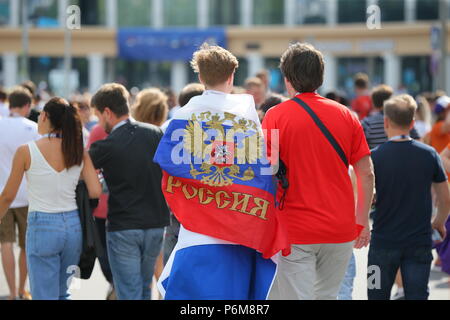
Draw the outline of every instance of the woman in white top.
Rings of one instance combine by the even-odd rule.
[[[80,177],[86,182],[91,198],[98,198],[101,193],[101,186],[89,155],[83,149],[82,127],[78,111],[63,98],[53,98],[45,106],[39,118],[38,125],[39,134],[43,136],[39,141],[22,146],[17,150],[9,179],[0,197],[0,222],[15,197],[21,181],[25,173],[28,184],[29,209],[26,245],[27,261],[32,295],[34,300],[63,300],[71,298],[68,292],[69,280],[79,262],[82,246],[82,235],[75,193],[76,187]]]

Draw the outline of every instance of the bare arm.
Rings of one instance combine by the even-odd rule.
[[[437,210],[438,208],[437,214],[432,223],[433,229],[437,230],[441,235],[443,239],[446,237],[446,231],[445,224],[448,218],[450,210],[450,192],[447,180],[445,182],[433,184],[433,189],[436,195],[437,205]]]
[[[3,218],[16,196],[20,186],[23,179],[24,174],[26,166],[27,146],[22,146],[17,150],[15,155],[13,161],[12,169],[8,180],[0,196],[0,220]]]
[[[450,150],[449,148],[445,148],[443,152],[441,154],[441,158],[443,162],[444,167],[447,172],[450,172]]]
[[[370,243],[370,234],[369,215],[373,199],[375,182],[374,170],[372,161],[370,156],[366,156],[356,163],[354,167],[357,178],[358,188],[358,197],[356,213],[356,223],[364,227],[364,229],[361,233],[355,244],[355,248],[358,249],[365,247]]]
[[[450,133],[450,112],[448,112],[445,119],[443,124],[441,128],[441,133],[444,134]]]
[[[82,172],[82,176],[87,186],[89,194],[90,199],[98,199],[102,193],[102,187],[100,182],[96,171],[94,167],[91,159],[88,153],[86,151],[84,154],[84,166]]]

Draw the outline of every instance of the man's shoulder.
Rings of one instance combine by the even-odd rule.
[[[273,107],[267,111],[266,116],[277,116],[286,112],[290,110],[292,110],[292,106],[296,104],[295,103],[292,99],[289,99]]]
[[[415,140],[414,139],[411,145],[414,148],[421,150],[434,156],[439,156],[439,155],[435,148],[422,142]]]
[[[395,148],[398,147],[402,146],[401,151],[404,152],[404,145],[400,144],[401,143],[389,142],[389,141],[385,143],[380,145],[372,150],[372,154],[376,156],[379,155],[383,155],[386,153],[390,153],[398,149],[399,148]],[[432,147],[428,145],[416,140],[412,140],[410,144],[408,144],[409,149],[414,150],[421,153],[426,154],[432,155],[433,157],[438,156],[438,154],[436,150]]]
[[[0,128],[11,131],[11,130],[16,131],[25,129],[37,134],[38,130],[38,124],[26,118],[19,118],[3,117],[5,118],[0,118]]]
[[[131,123],[133,125],[137,128],[137,130],[147,134],[154,135],[162,135],[162,131],[160,127],[150,124],[136,121]]]
[[[379,112],[372,114],[362,120],[362,123],[369,125],[371,125],[375,123],[379,123],[380,121],[384,123],[384,116]]]

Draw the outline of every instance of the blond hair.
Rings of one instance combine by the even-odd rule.
[[[386,117],[390,120],[396,125],[401,128],[408,128],[412,123],[415,117],[417,109],[417,104],[413,97],[407,94],[403,94],[386,101],[384,104],[384,113]]]
[[[132,112],[133,116],[137,121],[152,124],[158,126],[162,126],[167,119],[169,110],[168,103],[168,98],[160,89],[154,88],[150,88],[142,91],[137,95],[135,104],[132,108]]]
[[[251,77],[246,80],[244,86],[247,90],[248,89],[252,87],[258,87],[260,88],[265,87],[264,83],[260,78],[256,77]]]
[[[211,86],[213,87],[221,84],[227,81],[235,72],[239,65],[237,58],[229,51],[219,46],[212,46],[206,43],[204,43],[199,50],[195,52],[191,65],[194,71],[200,75],[200,77],[206,86]]]

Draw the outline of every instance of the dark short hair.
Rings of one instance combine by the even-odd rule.
[[[99,112],[104,113],[105,108],[109,108],[117,117],[128,115],[130,111],[129,106],[129,94],[127,90],[123,85],[115,83],[112,83],[103,85],[91,99],[91,106],[98,110]]]
[[[372,100],[374,107],[378,109],[383,108],[384,104],[385,101],[389,100],[392,96],[394,92],[392,88],[390,86],[386,85],[383,84],[378,86],[373,89],[372,94]]]
[[[191,83],[184,87],[180,94],[178,99],[180,106],[181,107],[182,107],[188,104],[189,102],[193,97],[202,95],[204,93],[205,89],[204,85],[203,85],[199,83]]]
[[[13,90],[8,97],[9,103],[9,107],[10,109],[15,108],[22,108],[26,106],[27,105],[31,104],[32,100],[32,96],[30,92],[26,89],[22,87],[18,87],[14,89]]]
[[[384,113],[386,117],[390,120],[396,125],[402,128],[408,128],[412,123],[414,119],[417,109],[417,104],[413,97],[407,94],[403,94],[395,97],[385,102],[384,107]]]
[[[287,101],[287,98],[281,95],[277,94],[272,94],[261,104],[260,109],[261,110],[265,113],[266,113],[273,107],[283,102]]]
[[[355,88],[362,89],[367,89],[369,85],[369,77],[364,73],[357,73],[354,78],[354,84]]]
[[[8,99],[8,95],[6,91],[2,88],[0,88],[0,101],[6,101]]]
[[[335,101],[339,101],[339,97],[337,93],[333,91],[330,92],[325,95],[325,98]]]
[[[294,89],[301,93],[308,92],[313,92],[323,85],[324,77],[324,61],[322,53],[314,48],[312,45],[305,43],[296,43],[291,45],[283,55],[282,54],[280,68],[285,78],[290,82]]]

